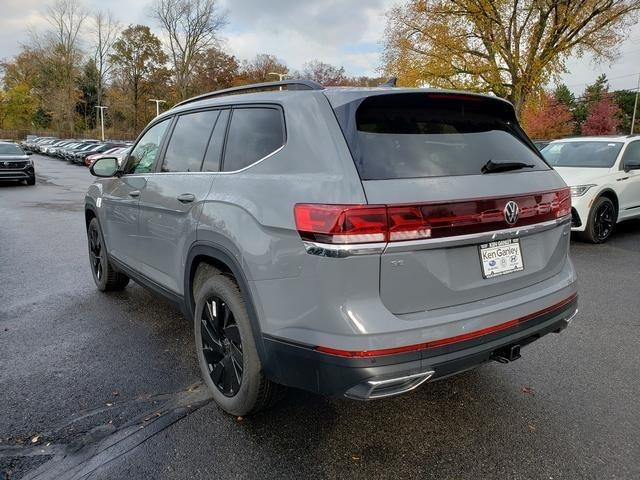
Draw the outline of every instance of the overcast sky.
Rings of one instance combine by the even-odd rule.
[[[399,0],[220,0],[221,6],[227,12],[228,24],[223,33],[227,49],[241,59],[250,58],[257,53],[268,53],[276,55],[292,69],[298,69],[308,60],[317,59],[344,67],[349,75],[375,75],[379,62],[381,46],[379,42],[383,35],[385,23],[384,12]],[[562,80],[578,93],[601,73],[606,73],[614,89],[635,88],[640,70],[640,25],[636,25],[630,32],[621,48],[622,56],[612,64],[595,65],[589,57],[568,60],[569,71]],[[44,0],[2,0],[0,24],[0,58],[8,58],[18,52],[20,43],[28,41],[28,25],[36,29],[45,25],[41,13],[48,2]],[[148,14],[149,0],[85,0],[90,11],[98,8],[111,9],[123,24],[142,23],[155,27]]]

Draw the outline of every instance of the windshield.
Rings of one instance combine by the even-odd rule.
[[[371,180],[466,175],[480,175],[486,163],[523,163],[528,167],[517,171],[545,170],[549,168],[529,145],[505,105],[492,99],[459,95],[394,94],[369,97],[362,102],[355,114],[355,134],[352,138],[352,149],[357,168],[363,180]]]
[[[559,142],[551,144],[542,150],[542,154],[549,164],[556,167],[608,168],[612,168],[624,143],[618,142],[586,141],[573,141],[571,142]]]
[[[24,153],[21,149],[21,148],[16,145],[12,144],[0,144],[0,155],[17,155],[21,156],[25,154]]]

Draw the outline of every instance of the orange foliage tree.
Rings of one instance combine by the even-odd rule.
[[[529,98],[536,95],[550,79],[564,71],[566,58],[589,53],[600,59],[609,59],[616,56],[618,46],[626,36],[628,27],[634,24],[640,11],[640,0],[405,0],[403,4],[389,10],[384,42],[384,70],[387,75],[397,75],[400,85],[416,86],[420,85],[491,92],[512,102],[519,113]]]
[[[619,108],[610,96],[605,97],[593,104],[582,127],[582,135],[608,135],[617,133],[619,122]]]
[[[525,129],[530,136],[535,139],[555,139],[565,137],[571,134],[574,129],[574,123],[573,116],[567,105],[561,103],[551,95],[544,93],[537,104],[526,106],[522,113],[522,122]]]

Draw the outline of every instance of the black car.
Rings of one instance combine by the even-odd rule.
[[[35,185],[36,180],[33,162],[29,157],[30,153],[26,153],[20,146],[12,142],[0,142],[0,180],[17,180],[25,181],[27,185]]]

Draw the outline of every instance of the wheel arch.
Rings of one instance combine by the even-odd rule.
[[[93,207],[89,205],[85,207],[85,225],[87,230],[88,228],[90,223],[93,218],[97,218],[97,214],[93,208]]]
[[[607,198],[613,202],[616,213],[616,224],[618,219],[619,213],[619,202],[618,197],[614,190],[610,188],[607,188],[598,193],[598,195],[593,199],[592,206],[598,198],[603,197]]]
[[[239,262],[233,254],[223,246],[209,242],[199,241],[192,245],[187,256],[184,280],[184,308],[189,318],[193,319],[195,308],[193,285],[195,275],[198,265],[202,263],[207,263],[221,271],[232,275],[237,283],[246,305],[253,332],[256,348],[264,369],[266,365],[266,351],[255,305],[249,288],[248,281]]]

